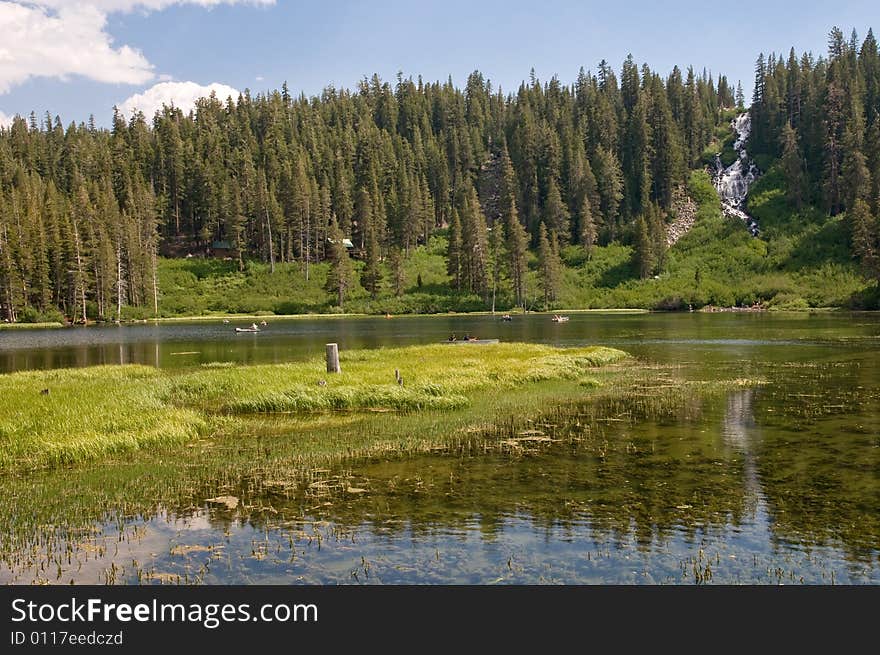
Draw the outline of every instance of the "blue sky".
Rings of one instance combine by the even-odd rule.
[[[113,105],[150,107],[167,98],[184,107],[210,83],[222,91],[250,89],[255,92],[278,88],[285,79],[294,93],[317,94],[328,84],[348,88],[375,72],[391,81],[399,71],[431,81],[450,77],[461,87],[470,71],[478,69],[497,86],[512,92],[533,68],[542,81],[556,74],[565,83],[573,82],[581,65],[590,70],[604,57],[617,69],[628,53],[665,75],[675,64],[724,73],[735,84],[739,79],[750,94],[754,60],[760,51],[788,52],[789,46],[824,54],[827,30],[837,24],[848,33],[855,26],[861,40],[870,26],[880,31],[880,2],[793,3],[748,0],[723,4],[689,0],[684,2],[521,2],[515,1],[418,3],[412,2],[295,2],[291,0],[0,0],[0,77],[0,122],[17,113],[59,114],[64,122],[85,120],[93,113],[99,125],[108,125]]]

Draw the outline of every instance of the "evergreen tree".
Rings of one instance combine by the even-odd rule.
[[[557,298],[560,289],[562,265],[559,256],[555,235],[549,235],[546,227],[542,221],[539,227],[538,258],[539,282],[543,294],[544,306],[549,307]]]
[[[633,256],[636,269],[640,278],[644,279],[653,274],[655,265],[654,248],[650,236],[647,223],[643,215],[636,220],[634,247]]]
[[[370,228],[367,235],[365,253],[365,265],[361,275],[361,283],[364,288],[369,291],[372,298],[376,298],[381,287],[382,281],[382,275],[380,265],[380,248],[378,238],[375,229]]]
[[[782,166],[786,179],[787,197],[790,203],[798,209],[803,205],[805,190],[804,168],[798,145],[797,132],[787,123],[782,130]]]
[[[852,232],[853,253],[861,262],[868,273],[874,276],[880,275],[880,242],[878,242],[878,221],[870,212],[868,204],[861,199],[857,199],[848,214]]]
[[[562,235],[566,235],[570,234],[570,215],[568,209],[562,200],[559,187],[555,179],[551,176],[548,187],[547,198],[545,202],[543,215],[544,221],[550,230]]]
[[[652,185],[650,166],[651,152],[651,136],[648,122],[647,99],[643,96],[639,96],[634,105],[628,120],[623,145],[623,159],[624,197],[628,200],[625,206],[626,216],[633,216],[643,211],[649,204]]]
[[[447,269],[450,276],[452,284],[457,291],[460,291],[462,287],[463,265],[463,248],[461,223],[457,209],[453,209],[450,222],[447,255]]]
[[[390,265],[394,291],[395,295],[399,297],[404,293],[406,280],[404,264],[405,260],[405,256],[403,250],[398,246],[394,246],[390,249],[389,262]]]
[[[479,202],[475,188],[471,185],[469,190],[464,196],[460,212],[462,241],[461,239],[463,277],[468,290],[481,295],[485,297],[488,290],[489,270],[489,262],[488,233],[486,221]]]
[[[600,208],[603,220],[603,225],[606,231],[606,240],[610,242],[616,238],[620,203],[623,197],[623,182],[619,164],[616,156],[612,151],[600,148],[596,153],[595,168],[600,198]]]
[[[845,208],[853,208],[857,200],[869,200],[871,185],[870,173],[867,166],[867,161],[857,144],[855,137],[849,132],[845,138],[845,153],[841,167],[841,178],[840,189]]]
[[[592,253],[596,242],[597,234],[588,197],[585,196],[581,206],[579,219],[580,229],[580,242],[583,247],[588,259],[592,258]]]
[[[352,284],[353,274],[353,267],[344,242],[344,236],[334,216],[329,224],[328,236],[330,243],[329,249],[331,266],[327,278],[325,289],[335,295],[338,307],[343,308],[345,296]]]

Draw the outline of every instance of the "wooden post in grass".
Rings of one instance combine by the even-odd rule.
[[[326,346],[326,368],[328,373],[341,373],[341,370],[339,362],[338,343],[328,343]]]

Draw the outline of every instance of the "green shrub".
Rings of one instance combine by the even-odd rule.
[[[42,311],[32,307],[26,307],[17,313],[17,320],[22,323],[65,323],[65,318],[61,312],[55,308],[50,308]]]

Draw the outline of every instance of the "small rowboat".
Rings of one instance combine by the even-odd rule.
[[[236,329],[235,327],[235,332],[240,333],[256,333],[261,331],[261,330],[253,328],[241,328],[237,327]]]
[[[569,317],[565,316],[562,316],[554,315],[551,320],[554,322],[565,322],[569,321]]]
[[[462,339],[461,340],[449,341],[440,342],[451,345],[484,345],[495,344],[499,343],[499,339]]]

